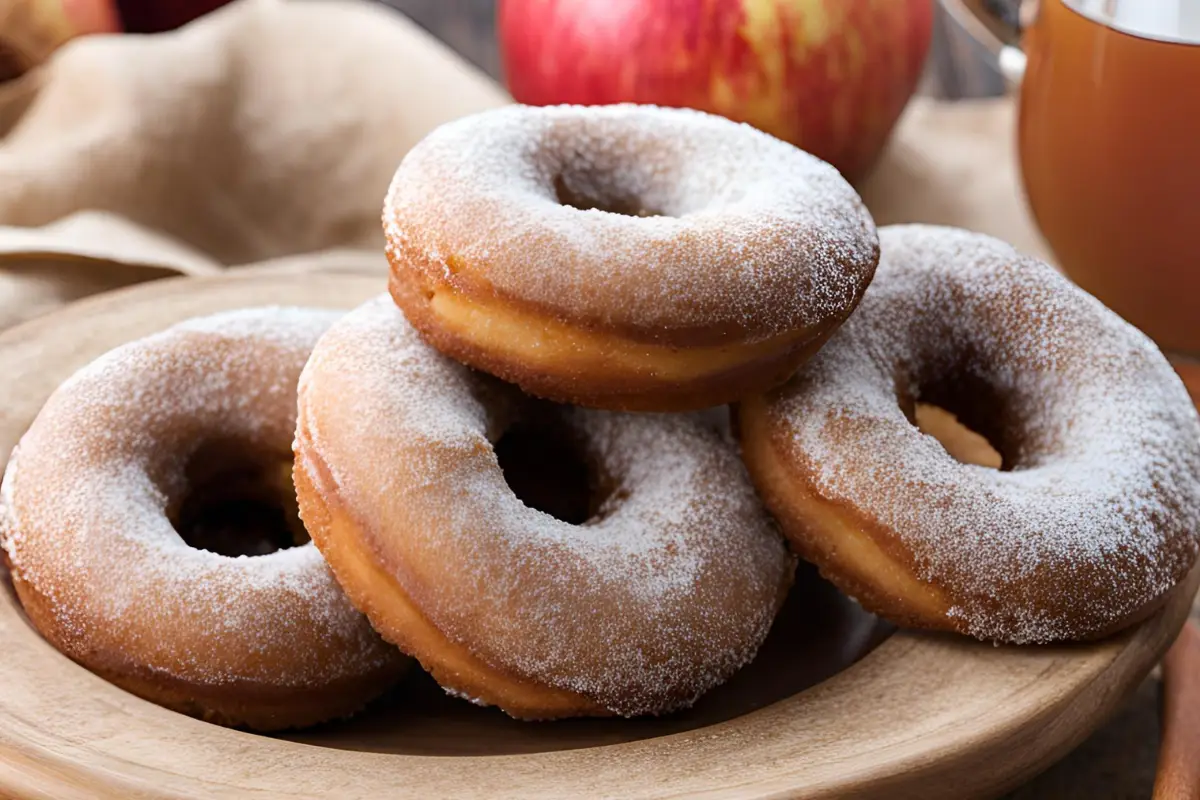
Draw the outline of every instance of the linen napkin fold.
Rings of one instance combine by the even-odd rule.
[[[170,274],[207,274],[232,266],[298,254],[350,248],[379,251],[382,241],[378,223],[382,194],[399,159],[424,134],[446,120],[507,102],[503,91],[401,15],[367,2],[244,0],[177,32],[153,36],[96,36],[74,40],[43,67],[0,88],[0,328],[26,313],[28,292],[49,302]]]

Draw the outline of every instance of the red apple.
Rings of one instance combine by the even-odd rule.
[[[539,105],[564,103],[597,104],[632,102],[696,108],[744,121],[811,152],[835,165],[852,181],[862,178],[877,158],[919,79],[931,38],[932,0],[499,0],[498,26],[508,87],[517,102]]]
[[[0,81],[16,77],[49,58],[52,52],[73,38],[84,34],[116,32],[120,27],[113,0],[10,0],[5,4],[3,24],[0,28]]]
[[[120,30],[120,25],[114,0],[56,0],[61,3],[64,17],[75,35],[94,33],[112,33]]]

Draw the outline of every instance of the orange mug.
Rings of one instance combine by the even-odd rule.
[[[1044,0],[1019,4],[1021,31],[1010,36],[981,0],[942,0],[947,11],[996,54],[1001,71],[1020,86],[1018,144],[1023,181],[1032,212],[1063,270],[1077,283],[1152,337],[1166,350],[1200,357],[1200,0]]]

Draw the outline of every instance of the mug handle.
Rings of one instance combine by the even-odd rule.
[[[1038,0],[1025,0],[1019,2],[1018,21],[1015,25],[1005,20],[984,0],[940,0],[945,13],[992,56],[994,65],[1012,87],[1020,85],[1026,66],[1026,57],[1019,44],[1022,29],[1032,23],[1037,11]]]

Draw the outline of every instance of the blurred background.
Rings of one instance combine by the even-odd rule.
[[[383,0],[387,4],[409,15],[412,19],[497,79],[501,78],[500,58],[495,35],[495,0]],[[922,93],[950,99],[998,95],[1004,92],[1004,82],[986,55],[957,25],[939,5],[936,11],[933,42],[928,66],[921,89]],[[1018,0],[988,0],[982,4],[1015,21]]]
[[[500,57],[495,32],[496,0],[377,0],[398,9],[495,78],[501,79]],[[935,19],[933,43],[922,93],[947,98],[990,96],[1004,93],[1004,82],[987,57],[939,5]],[[124,29],[136,32],[151,32],[172,28],[224,4],[228,0],[115,0]],[[1016,19],[1019,0],[966,0],[965,5],[984,5],[1009,21]],[[97,0],[75,0],[75,8],[85,7]]]

